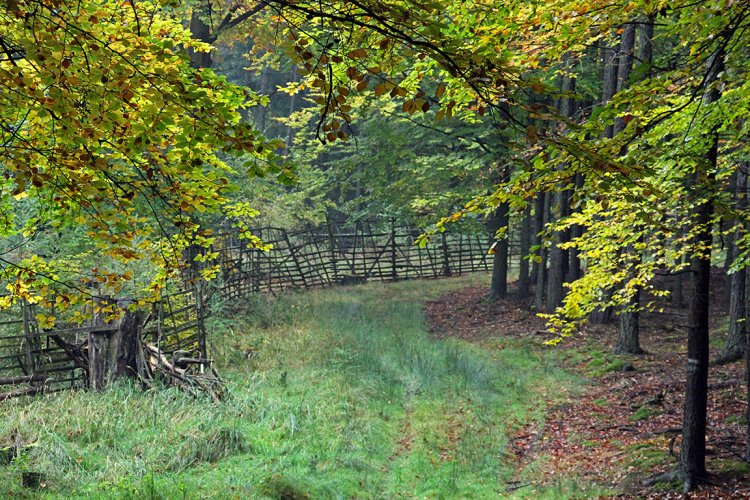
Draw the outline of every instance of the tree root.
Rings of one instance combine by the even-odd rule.
[[[709,483],[708,479],[706,475],[690,474],[685,473],[680,466],[672,470],[652,476],[642,483],[646,486],[651,487],[657,484],[666,484],[680,482],[682,483],[682,489],[684,493],[688,493],[694,490],[700,484]]]

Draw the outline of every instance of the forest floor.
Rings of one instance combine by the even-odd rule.
[[[0,464],[0,498],[455,498],[593,498],[624,494],[639,497],[677,495],[675,487],[644,488],[642,480],[674,466],[680,445],[675,433],[680,424],[684,350],[684,310],[665,317],[645,317],[643,345],[650,354],[636,357],[612,356],[613,328],[596,328],[549,348],[543,322],[520,301],[486,302],[489,275],[478,274],[449,279],[366,284],[297,293],[250,297],[241,304],[218,304],[210,320],[210,352],[230,394],[223,402],[189,396],[174,388],[157,387],[145,391],[135,383],[122,383],[105,392],[71,391],[3,402],[0,406],[0,444],[14,442],[28,445],[28,452]],[[737,364],[712,368],[709,448],[712,485],[700,494],[716,499],[748,493],[748,466],[737,457],[744,446],[742,368]],[[23,474],[41,473],[40,490],[22,486]],[[714,324],[717,340],[725,325]]]
[[[638,356],[619,356],[611,354],[616,337],[616,326],[594,326],[552,348],[563,353],[563,366],[588,380],[583,391],[547,409],[545,418],[521,427],[511,437],[510,444],[519,472],[534,462],[542,476],[528,487],[555,481],[559,477],[576,477],[616,492],[624,498],[662,497],[683,498],[676,484],[645,487],[644,482],[662,472],[675,468],[679,454],[686,356],[686,310],[666,308],[663,314],[643,314],[641,344],[648,353]],[[707,438],[709,482],[688,498],[750,498],[750,464],[741,460],[746,443],[746,398],[743,362],[722,366],[712,365],[710,369],[709,421]],[[513,299],[493,302],[486,301],[486,287],[475,287],[454,291],[426,304],[425,309],[433,336],[440,338],[456,337],[493,349],[530,342],[541,346],[549,336],[544,327],[544,321],[531,313],[529,301]],[[712,359],[718,355],[727,323],[718,319],[712,326]],[[717,293],[713,296],[714,318],[722,318],[722,297]]]

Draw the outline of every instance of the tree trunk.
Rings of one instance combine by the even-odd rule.
[[[603,66],[602,77],[602,88],[601,105],[606,106],[615,94],[617,89],[618,73],[618,51],[610,47],[602,47],[602,60]],[[605,128],[604,137],[611,138],[614,136],[614,125],[609,125]]]
[[[634,59],[635,39],[636,25],[633,23],[627,23],[623,28],[618,58],[617,77],[617,92],[622,91],[629,85],[629,81]],[[616,118],[614,126],[613,135],[617,135],[624,129],[626,124],[622,118]]]
[[[645,353],[640,345],[639,336],[640,332],[639,327],[639,311],[636,309],[621,312],[619,319],[619,326],[618,337],[614,352],[616,354],[631,354],[635,355]],[[637,289],[631,300],[631,304],[635,304],[637,306],[640,302],[641,289]]]
[[[535,299],[534,306],[537,311],[543,310],[545,302],[545,293],[547,278],[547,261],[548,251],[544,243],[543,239],[540,235],[539,261],[535,293]],[[551,193],[539,193],[539,200],[541,200],[541,227],[544,228],[549,221],[549,215],[550,205],[549,201],[551,197]]]
[[[552,236],[552,240],[549,252],[549,274],[547,282],[546,312],[551,313],[562,303],[563,295],[563,282],[565,275],[564,256],[563,250],[559,246],[563,241],[561,232],[555,231]],[[563,192],[557,192],[554,194],[555,202],[555,206],[550,209],[550,216],[556,215],[560,219],[561,213],[561,205],[563,202]]]
[[[528,297],[530,285],[529,274],[529,265],[528,254],[530,253],[531,239],[531,204],[527,204],[522,216],[521,230],[520,235],[520,248],[519,269],[518,286],[516,292],[517,298],[522,299]]]
[[[692,241],[693,254],[691,258],[691,281],[688,341],[688,357],[683,425],[683,437],[680,455],[680,468],[684,480],[683,487],[686,492],[693,490],[705,477],[706,435],[709,349],[710,275],[711,260],[713,200],[698,193],[699,198],[696,204],[694,221],[698,231]],[[704,171],[698,166],[691,180],[692,192],[700,191],[705,186],[700,177],[704,173],[708,178],[707,186],[711,186],[717,162],[718,150],[718,132],[715,127],[708,132],[711,136],[711,144],[705,158]],[[720,90],[712,86],[724,69],[724,52],[721,48],[708,60],[708,69],[705,81],[708,89],[703,102],[707,105],[720,100]],[[696,252],[699,248],[708,249],[706,256]]]
[[[192,12],[190,23],[190,31],[193,38],[208,43],[212,41],[210,29],[209,25],[204,20],[205,10],[205,6],[196,6]],[[212,60],[210,52],[197,52],[191,49],[187,51],[191,62],[191,66],[196,69],[212,67]]]
[[[618,335],[618,339],[614,350],[615,354],[642,354],[643,350],[640,346],[639,314],[641,289],[637,288],[627,305],[620,311]],[[628,86],[635,57],[634,53],[635,45],[636,25],[628,22],[622,29],[617,84],[618,92],[623,90]],[[631,279],[635,277],[636,272],[635,268],[642,262],[639,254],[630,265],[627,278]],[[615,121],[614,135],[620,134],[625,128],[626,124],[623,119],[619,118]],[[629,255],[635,253],[634,245],[628,245],[625,252]]]
[[[745,354],[746,398],[747,403],[745,415],[747,424],[746,431],[746,447],[744,460],[750,462],[750,331],[745,327]],[[746,305],[746,313],[748,309]]]
[[[705,476],[705,440],[707,409],[707,389],[709,354],[709,325],[710,258],[696,257],[691,258],[691,281],[689,317],[690,325],[688,336],[688,355],[687,374],[683,423],[683,438],[680,457],[681,469],[684,476],[684,489],[690,492]],[[695,239],[696,246],[703,244],[710,248],[712,241],[712,231],[710,227],[710,221],[712,214],[712,202],[703,202],[696,207],[696,223],[703,227]],[[715,161],[716,151],[713,147],[712,155]]]
[[[672,284],[671,297],[671,303],[673,308],[682,309],[685,307],[684,292],[684,271],[679,271],[675,276]],[[676,264],[681,264],[685,262],[684,256],[683,258],[682,256]]]
[[[536,247],[535,256],[541,256],[541,251],[542,239],[541,235],[544,227],[545,193],[538,193],[535,198],[534,203],[533,229],[532,240],[532,246]],[[534,284],[537,283],[540,264],[537,259],[533,259],[532,268],[530,279],[530,282]]]
[[[568,258],[569,262],[568,267],[568,273],[566,279],[567,282],[572,282],[578,280],[582,275],[581,260],[575,248],[571,248],[568,252]],[[570,235],[569,240],[572,241],[583,235],[583,229],[579,224],[575,224],[570,227]],[[583,188],[584,178],[581,173],[577,173],[575,177],[575,187],[574,192],[575,192]],[[571,209],[571,213],[575,212]]]
[[[653,42],[655,19],[655,15],[651,15],[644,18],[637,32],[637,56],[638,74],[635,76],[640,79],[650,79],[652,75],[653,57]]]
[[[295,133],[294,128],[290,123],[287,128],[287,135],[285,141],[285,156],[289,156],[293,142],[294,137]],[[297,105],[297,93],[290,95],[289,110],[289,117],[295,112]],[[292,82],[298,82],[299,77],[294,67],[291,71],[290,77]]]
[[[495,253],[493,259],[493,270],[490,295],[494,299],[505,299],[507,295],[508,259],[508,247],[509,239],[507,231],[505,237],[497,241],[495,248]],[[509,207],[508,203],[503,203],[498,206],[495,212],[492,226],[493,234],[500,228],[507,228],[509,223]]]
[[[733,362],[742,359],[745,352],[746,308],[746,287],[747,269],[743,268],[729,275],[729,295],[730,313],[727,340],[723,350],[717,361],[721,363]],[[741,214],[746,208],[747,192],[747,174],[740,167],[735,173],[736,209]],[[744,232],[745,227],[737,227],[731,234],[731,242],[728,248],[733,248],[737,252],[736,243]]]
[[[268,106],[256,106],[256,125],[259,131],[265,134],[267,126]],[[269,95],[271,90],[270,85],[270,77],[271,69],[269,66],[265,66],[261,72],[259,85],[260,87],[260,95]]]
[[[606,106],[615,94],[617,90],[618,80],[618,64],[619,66],[618,50],[611,47],[604,46],[601,50],[602,72],[602,92],[600,106]],[[600,324],[611,323],[613,316],[612,308],[607,307],[596,311],[591,314],[589,319],[592,324]],[[603,136],[611,139],[614,135],[614,125],[606,126]]]
[[[116,359],[114,376],[117,378],[124,377],[143,376],[143,347],[141,342],[142,328],[142,312],[139,310],[133,312],[126,310],[119,326],[117,333],[118,339],[116,353]]]
[[[567,228],[565,231],[555,231],[552,236],[552,240],[549,252],[549,270],[546,303],[546,310],[549,314],[562,304],[564,293],[564,283],[568,273],[569,257],[567,251],[559,247],[570,240],[570,232]],[[573,94],[576,88],[576,79],[567,76],[563,76],[560,83],[561,96],[558,110],[561,117],[572,120],[575,110]],[[550,210],[550,217],[560,220],[569,215],[570,191],[560,189],[554,193],[554,203]],[[564,55],[565,66],[571,66],[570,55]],[[563,171],[570,165],[560,165],[559,169]]]

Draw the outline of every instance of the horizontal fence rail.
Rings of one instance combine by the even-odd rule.
[[[362,222],[351,225],[328,224],[324,226],[293,231],[269,227],[256,229],[253,233],[272,246],[268,252],[249,248],[232,233],[221,234],[211,251],[219,253],[216,260],[221,270],[221,295],[226,299],[239,298],[251,293],[278,292],[290,289],[302,289],[343,284],[353,284],[371,281],[392,281],[415,278],[434,278],[490,270],[492,257],[487,254],[490,243],[487,235],[444,232],[434,236],[430,244],[423,247],[413,244],[422,231],[403,225]]]

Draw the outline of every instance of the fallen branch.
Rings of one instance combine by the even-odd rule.
[[[46,378],[42,373],[36,373],[31,375],[18,376],[6,377],[0,377],[0,385],[14,385],[23,383],[34,382],[40,382],[45,380]]]
[[[31,395],[39,393],[44,391],[45,387],[43,386],[28,386],[30,387],[25,387],[4,393],[0,393],[0,402],[3,402],[9,399],[26,395]]]
[[[208,394],[215,402],[221,401],[225,395],[223,383],[213,368],[210,374],[202,373],[192,373],[191,368],[195,366],[210,366],[211,360],[192,357],[185,351],[177,351],[171,354],[171,361],[166,353],[151,343],[144,343],[143,348],[145,355],[145,368],[151,377],[155,375],[164,380],[167,385],[179,387],[196,396],[202,393]]]
[[[646,433],[642,436],[647,437],[651,437],[664,434],[678,434],[682,433],[682,427],[675,427],[673,428],[669,428],[658,431],[648,432],[650,433]]]
[[[533,483],[529,482],[526,482],[528,483],[508,483],[506,486],[506,491],[510,492],[513,491],[529,486]]]

